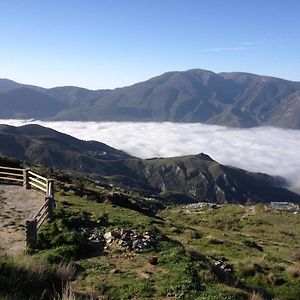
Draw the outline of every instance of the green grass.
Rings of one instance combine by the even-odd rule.
[[[46,258],[53,262],[70,259],[75,260],[79,270],[78,276],[73,288],[86,293],[96,293],[96,295],[104,295],[110,299],[142,299],[172,297],[176,299],[247,299],[253,287],[261,289],[265,296],[279,295],[283,300],[298,296],[297,278],[287,273],[286,268],[294,264],[299,257],[299,231],[297,227],[300,218],[292,214],[272,212],[261,212],[256,215],[245,215],[246,209],[237,205],[228,205],[215,209],[210,208],[196,209],[186,212],[184,208],[174,207],[160,212],[159,217],[150,217],[136,211],[104,202],[102,203],[83,197],[63,193],[58,196],[58,208],[54,219],[45,226],[39,235],[40,250],[37,256]],[[140,232],[149,231],[155,233],[159,242],[157,246],[143,253],[137,254],[114,249],[107,253],[94,256],[92,246],[77,235],[73,228],[100,224],[105,215],[106,224],[97,226],[103,232],[114,229],[127,228]],[[233,273],[229,274],[215,267],[213,263],[217,259],[223,260],[233,268]],[[152,266],[147,262],[150,256],[158,257],[158,265]],[[295,260],[290,259],[291,253],[295,255]],[[278,268],[279,263],[283,264],[284,268]]]
[[[154,294],[158,297],[171,296],[184,299],[193,299],[202,292],[201,281],[190,257],[182,245],[163,236],[157,229],[157,224],[162,224],[161,220],[144,215],[136,211],[109,204],[100,203],[72,195],[73,196],[58,196],[58,207],[51,221],[45,224],[39,234],[39,251],[36,255],[47,259],[52,262],[57,262],[62,259],[74,259],[81,270],[78,275],[81,280],[77,281],[76,289],[87,292],[91,289],[99,295],[104,294],[110,299],[150,299]],[[117,250],[110,251],[107,255],[93,256],[93,252],[87,243],[81,240],[81,245],[73,229],[79,226],[95,225],[105,215],[109,222],[104,226],[99,226],[99,230],[105,231],[118,228],[127,228],[142,232],[146,231],[154,233],[159,241],[157,246],[143,253],[128,253]],[[147,262],[150,256],[158,257],[159,265],[152,266]],[[82,253],[84,249],[89,251]]]
[[[109,217],[110,227],[124,227],[128,226],[134,229],[138,229],[142,230],[151,226],[151,222],[155,222],[155,218],[148,217],[143,214],[131,209],[124,208],[119,206],[105,203],[99,203],[95,201],[88,200],[88,199],[73,195],[69,196],[62,196],[58,195],[57,197],[58,203],[71,203],[71,206],[63,205],[68,211],[76,213],[85,211],[84,212],[89,214],[91,219],[96,221],[100,219],[103,215],[107,214]]]
[[[218,209],[204,208],[186,210],[178,207],[163,211],[159,215],[175,227],[181,228],[175,232],[167,227],[160,227],[163,233],[167,234],[170,238],[180,241],[186,248],[200,253],[212,258],[225,260],[227,264],[232,265],[234,270],[234,276],[247,286],[254,286],[265,291],[265,295],[275,295],[282,299],[296,299],[300,298],[299,277],[287,273],[286,268],[299,266],[300,256],[300,216],[288,212],[266,211],[260,211],[253,215],[245,215],[245,208],[235,205],[227,205]]]

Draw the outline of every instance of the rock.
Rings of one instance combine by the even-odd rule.
[[[157,265],[158,263],[158,258],[153,256],[148,258],[148,263],[151,265]]]
[[[100,232],[96,232],[92,234],[91,234],[89,238],[89,240],[93,241],[94,242],[100,243],[104,243],[105,241],[103,234]]]
[[[132,242],[132,246],[133,248],[137,248],[142,242],[142,240],[138,239],[137,239]]]
[[[233,272],[232,267],[226,264],[225,262],[221,261],[215,261],[214,264],[216,266],[222,270],[226,272],[231,273]]]
[[[73,195],[77,194],[76,193],[74,190],[70,190],[69,189],[68,194]]]
[[[81,233],[86,236],[90,236],[92,230],[91,229],[87,227],[82,227],[84,228],[80,228]]]
[[[120,235],[122,236],[124,235],[128,235],[133,232],[124,228],[123,227],[120,231]]]
[[[115,240],[119,238],[120,236],[121,235],[117,232],[115,231],[111,231],[106,233],[105,233],[104,237],[108,243],[110,243]]]

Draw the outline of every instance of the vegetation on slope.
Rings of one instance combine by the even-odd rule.
[[[0,263],[2,280],[5,284],[0,286],[0,295],[6,299],[57,299],[62,296],[64,287],[67,286],[74,299],[155,299],[226,299],[230,300],[247,299],[252,296],[262,299],[296,299],[300,297],[299,283],[300,245],[300,221],[299,214],[266,210],[263,204],[252,206],[230,205],[206,205],[199,207],[192,204],[187,206],[162,205],[155,199],[145,199],[136,192],[129,192],[83,176],[74,176],[56,172],[56,191],[57,207],[54,213],[42,227],[38,235],[38,248],[31,253],[33,260],[25,266],[7,257],[2,257]],[[151,246],[138,251],[128,247],[123,247],[118,239],[110,243],[106,240],[95,241],[92,237],[96,233],[100,236],[126,230],[139,235],[149,234],[153,239]],[[39,172],[49,172],[52,170],[40,168]]]

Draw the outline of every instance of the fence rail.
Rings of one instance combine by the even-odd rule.
[[[14,168],[10,167],[0,166],[0,181],[18,184],[22,183],[25,189],[34,189],[41,192],[45,195],[45,201],[43,204],[35,214],[31,220],[26,220],[26,230],[25,228],[26,236],[26,246],[32,249],[36,247],[37,236],[37,232],[51,212],[55,206],[54,191],[54,180],[46,178],[28,169]]]
[[[37,229],[39,229],[42,225],[47,217],[49,213],[53,207],[53,202],[51,198],[48,198],[45,202],[36,213],[33,218],[37,220]]]
[[[54,197],[54,193],[53,180],[49,179],[46,178],[34,172],[29,169],[25,169],[8,167],[0,166],[0,180],[12,182],[17,183],[23,183],[23,186],[27,189],[33,188],[38,190],[39,191],[44,193],[48,197]]]
[[[38,174],[35,173],[31,171],[28,171],[28,183],[32,189],[33,188],[34,188],[47,194],[45,195],[48,195],[49,194],[48,189],[48,179],[43,177]]]
[[[22,182],[23,184],[24,180],[24,169],[7,167],[3,166],[0,166],[0,179],[6,181],[12,182],[13,181],[17,183]]]

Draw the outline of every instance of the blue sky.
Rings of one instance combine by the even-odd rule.
[[[254,0],[250,1],[234,0],[108,0],[43,0],[0,0],[0,78],[9,78],[16,81],[48,87],[64,85],[75,85],[95,89],[120,87],[144,80],[168,71],[198,68],[208,69],[216,72],[229,71],[242,71],[273,76],[300,81],[300,1],[292,0]]]

